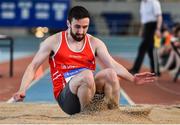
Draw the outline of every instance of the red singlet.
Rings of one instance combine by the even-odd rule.
[[[66,31],[62,31],[64,32],[61,32],[61,44],[60,44],[58,49],[57,50],[54,54],[54,55],[49,58],[50,69],[52,82],[53,82],[53,86],[54,94],[55,98],[57,98],[59,94],[65,86],[66,83],[65,78],[78,73],[84,69],[96,70],[95,69],[95,57],[91,47],[88,35],[85,36],[85,42],[81,50],[79,51],[74,51],[70,48],[68,44],[66,35]]]

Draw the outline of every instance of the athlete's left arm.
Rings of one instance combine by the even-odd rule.
[[[113,59],[109,53],[107,48],[103,42],[101,40],[97,39],[96,38],[95,44],[96,42],[96,49],[95,49],[98,60],[106,67],[104,68],[113,68],[116,72],[118,76],[123,78],[129,81],[133,82],[137,84],[142,84],[147,83],[154,82],[154,74],[149,72],[140,73],[133,75],[130,73],[128,71],[125,67]]]

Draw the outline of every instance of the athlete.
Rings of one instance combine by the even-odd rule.
[[[53,84],[54,95],[59,105],[62,109],[66,113],[71,115],[83,111],[85,107],[89,104],[96,92],[98,93],[102,93],[105,95],[105,99],[110,109],[118,107],[119,100],[120,96],[120,86],[118,78],[119,77],[126,79],[137,84],[152,83],[155,79],[153,73],[147,72],[141,73],[134,75],[130,74],[123,66],[115,61],[110,55],[104,43],[99,39],[87,33],[90,21],[90,16],[88,11],[84,7],[80,6],[74,6],[70,11],[68,17],[67,23],[68,29],[64,31],[55,34],[49,37],[41,43],[40,48],[32,61],[27,68],[23,76],[21,85],[19,91],[13,96],[16,101],[23,101],[27,90],[34,77],[37,70],[40,65],[49,57],[50,71]],[[103,64],[103,69],[95,74],[94,72],[96,68],[96,58]]]

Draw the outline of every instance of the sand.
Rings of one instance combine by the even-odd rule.
[[[22,124],[29,123],[36,124],[43,123],[41,124],[47,123],[51,123],[55,124],[60,123],[78,123],[76,124],[83,123],[116,123],[159,123],[163,123],[180,124],[180,105],[163,106],[161,105],[148,105],[126,106],[120,106],[119,108],[111,110],[107,109],[102,109],[95,111],[84,112],[70,116],[66,114],[61,110],[57,104],[29,103],[14,103],[10,104],[4,103],[0,103],[0,123],[9,124]]]

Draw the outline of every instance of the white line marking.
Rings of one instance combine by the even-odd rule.
[[[135,104],[132,100],[131,98],[130,100],[130,98],[125,92],[121,87],[120,94],[122,94],[123,97],[124,95],[124,97],[128,102],[130,105],[135,105]]]
[[[16,102],[14,98],[12,97],[5,103],[12,103]]]
[[[47,74],[49,73],[49,68],[45,70],[43,75],[41,76],[37,79],[33,80],[29,86],[29,88],[27,89],[29,89],[39,81]],[[12,97],[7,101],[5,102],[8,103],[12,103],[16,102],[14,98]]]

